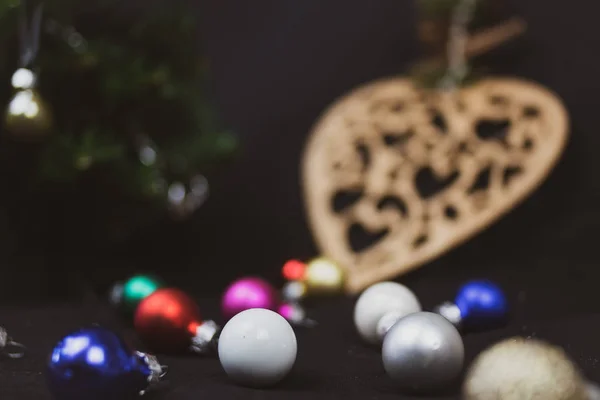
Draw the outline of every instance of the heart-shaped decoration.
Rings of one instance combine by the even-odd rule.
[[[565,147],[568,134],[568,114],[559,98],[540,85],[516,79],[500,78],[482,80],[452,93],[419,89],[411,80],[399,78],[375,82],[359,88],[339,100],[326,111],[311,133],[303,158],[303,182],[306,207],[312,231],[322,253],[341,264],[347,273],[346,290],[353,294],[373,283],[400,275],[429,261],[472,237],[506,213],[535,189],[549,173]]]

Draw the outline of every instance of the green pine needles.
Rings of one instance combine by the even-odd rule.
[[[18,151],[36,151],[35,180],[46,184],[59,183],[73,184],[89,178],[118,189],[128,196],[143,199],[157,199],[164,206],[170,181],[188,182],[196,174],[208,174],[220,162],[235,153],[238,146],[236,137],[222,128],[211,105],[207,60],[202,55],[195,14],[182,1],[158,2],[140,2],[139,9],[125,9],[124,3],[111,0],[84,2],[72,0],[50,0],[45,2],[39,52],[32,66],[38,77],[38,92],[50,107],[54,122],[43,142],[29,147],[20,145]],[[11,76],[18,66],[19,52],[19,23],[24,0],[0,0],[0,104],[7,105],[13,93],[10,83]],[[20,138],[14,137],[3,127],[0,134],[17,142]],[[29,15],[36,4],[28,2]]]

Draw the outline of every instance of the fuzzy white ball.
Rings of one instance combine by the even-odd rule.
[[[470,367],[463,386],[463,400],[589,400],[586,383],[576,366],[560,347],[554,346],[540,340],[515,337],[500,342],[483,351],[475,360]]]

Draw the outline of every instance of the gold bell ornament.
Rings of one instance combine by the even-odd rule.
[[[21,140],[34,141],[43,139],[48,135],[52,127],[52,116],[49,107],[41,97],[36,88],[36,82],[37,78],[32,70],[25,68],[20,68],[13,74],[11,83],[16,92],[9,102],[5,114],[5,125],[8,132],[17,139]]]

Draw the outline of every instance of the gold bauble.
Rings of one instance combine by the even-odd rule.
[[[334,294],[342,291],[344,284],[344,274],[342,268],[336,263],[324,257],[320,257],[310,261],[307,265],[303,281],[306,285],[309,292],[311,293]]]
[[[578,369],[561,348],[539,340],[516,337],[499,342],[481,353],[475,360],[470,367],[463,386],[463,400],[588,400],[587,386],[585,381]]]
[[[17,139],[22,140],[37,140],[42,139],[50,133],[52,126],[52,119],[49,107],[43,100],[35,89],[18,90],[9,103],[5,115],[5,125],[9,133]]]

